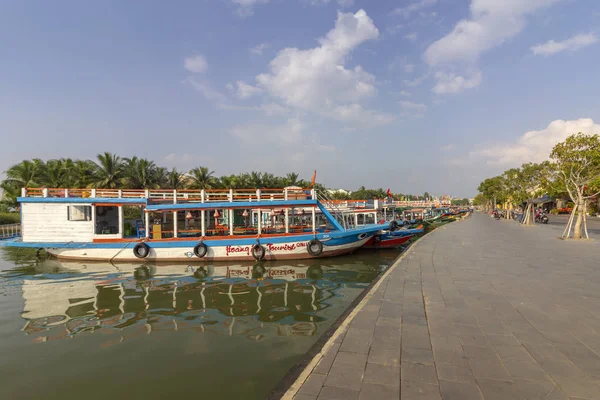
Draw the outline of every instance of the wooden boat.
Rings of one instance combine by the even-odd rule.
[[[368,249],[387,249],[396,248],[404,244],[414,237],[414,235],[398,236],[394,236],[388,233],[375,235],[366,242],[363,248]]]
[[[113,261],[117,262],[150,261],[188,262],[192,259],[216,261],[248,260],[309,259],[347,254],[362,246],[385,226],[374,224],[348,228],[341,224],[342,216],[335,216],[320,202],[314,189],[293,188],[252,190],[128,190],[106,189],[62,189],[37,188],[23,190],[20,198],[23,236],[17,240],[3,241],[1,245],[45,249],[50,254],[60,259]],[[130,219],[132,213],[140,218]]]

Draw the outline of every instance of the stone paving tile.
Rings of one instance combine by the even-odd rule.
[[[429,384],[422,382],[417,382],[402,380],[401,391],[401,398],[407,400],[442,400],[439,387],[440,386],[436,385]]]
[[[508,346],[521,347],[522,345],[516,338],[513,334],[487,334],[487,337],[490,343],[494,346]]]
[[[309,377],[304,383],[298,393],[300,395],[308,395],[317,397],[327,377],[327,375],[313,373]]]
[[[401,363],[402,375],[402,380],[406,380],[416,382],[422,382],[432,384],[437,384],[438,380],[436,370],[434,365],[430,365],[410,363]]]
[[[546,380],[551,380],[551,378],[547,375],[542,367],[538,363],[534,362],[508,361],[504,361],[504,365],[507,370],[512,377],[516,379],[526,379],[543,381]]]
[[[470,365],[458,365],[447,363],[436,363],[435,365],[439,380],[462,382],[469,383],[475,383],[475,378],[471,369]]]
[[[315,396],[300,394],[296,394],[293,399],[296,400],[315,400],[318,398]]]
[[[360,391],[359,400],[398,400],[400,397],[400,386],[394,386],[378,384],[370,383],[363,383]]]
[[[442,400],[484,400],[480,390],[477,384],[475,383],[451,382],[447,381],[440,381],[440,391],[442,396]]]
[[[368,361],[369,363],[385,365],[396,366],[400,366],[400,349],[393,349],[382,347],[371,347],[368,357]]]
[[[409,363],[433,364],[433,354],[431,350],[423,349],[419,349],[402,346],[402,363],[408,362]]]
[[[378,364],[374,364],[368,363],[364,375],[364,382],[396,386],[400,385],[400,366],[390,366]]]
[[[317,398],[319,400],[358,400],[359,396],[359,391],[356,391],[348,389],[343,388],[324,386]]]
[[[478,379],[495,379],[511,381],[512,379],[510,375],[498,357],[497,359],[481,360],[468,360],[474,375]]]
[[[358,369],[346,367],[332,367],[327,376],[325,382],[325,386],[341,388],[359,391],[363,377],[364,371]]]
[[[339,351],[337,354],[333,363],[333,367],[345,367],[357,369],[364,370],[367,360],[367,354]]]

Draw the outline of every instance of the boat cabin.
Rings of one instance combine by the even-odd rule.
[[[343,230],[345,226],[317,202],[315,190],[295,188],[279,189],[201,190],[131,190],[109,189],[63,189],[29,188],[23,189],[19,202],[21,203],[23,242],[63,243],[68,242],[94,242],[128,240],[169,240],[226,236],[287,235],[302,234],[338,229]],[[363,223],[374,223],[376,219],[370,218]]]

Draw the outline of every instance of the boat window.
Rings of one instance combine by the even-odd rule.
[[[67,212],[67,219],[70,221],[91,221],[91,212],[92,206],[76,205],[69,205]]]
[[[118,206],[96,206],[96,221],[95,234],[119,234],[119,225]]]
[[[365,224],[372,224],[376,223],[375,218],[375,214],[373,213],[368,213],[370,214],[366,214],[365,219]]]
[[[357,214],[357,225],[364,225],[365,223],[365,218],[364,214]]]

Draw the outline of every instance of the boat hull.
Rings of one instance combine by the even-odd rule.
[[[410,240],[414,235],[400,236],[401,237],[395,236],[390,236],[382,235],[380,240],[378,240],[374,237],[368,240],[362,248],[369,249],[377,249],[396,248],[404,244]]]
[[[351,253],[365,244],[376,233],[373,229],[369,231],[346,232],[342,235],[328,235],[318,234],[317,237],[323,245],[323,251],[317,255],[313,255],[308,252],[308,243],[315,237],[311,235],[304,235],[293,237],[278,237],[254,239],[207,240],[203,242],[207,247],[207,254],[201,258],[196,257],[193,250],[199,241],[179,241],[147,242],[149,253],[145,258],[138,258],[134,255],[133,248],[140,242],[94,243],[80,243],[61,246],[41,246],[51,255],[59,259],[68,260],[110,261],[117,262],[179,262],[202,261],[255,261],[251,248],[258,243],[264,248],[265,252],[264,260],[295,260],[330,257]]]

